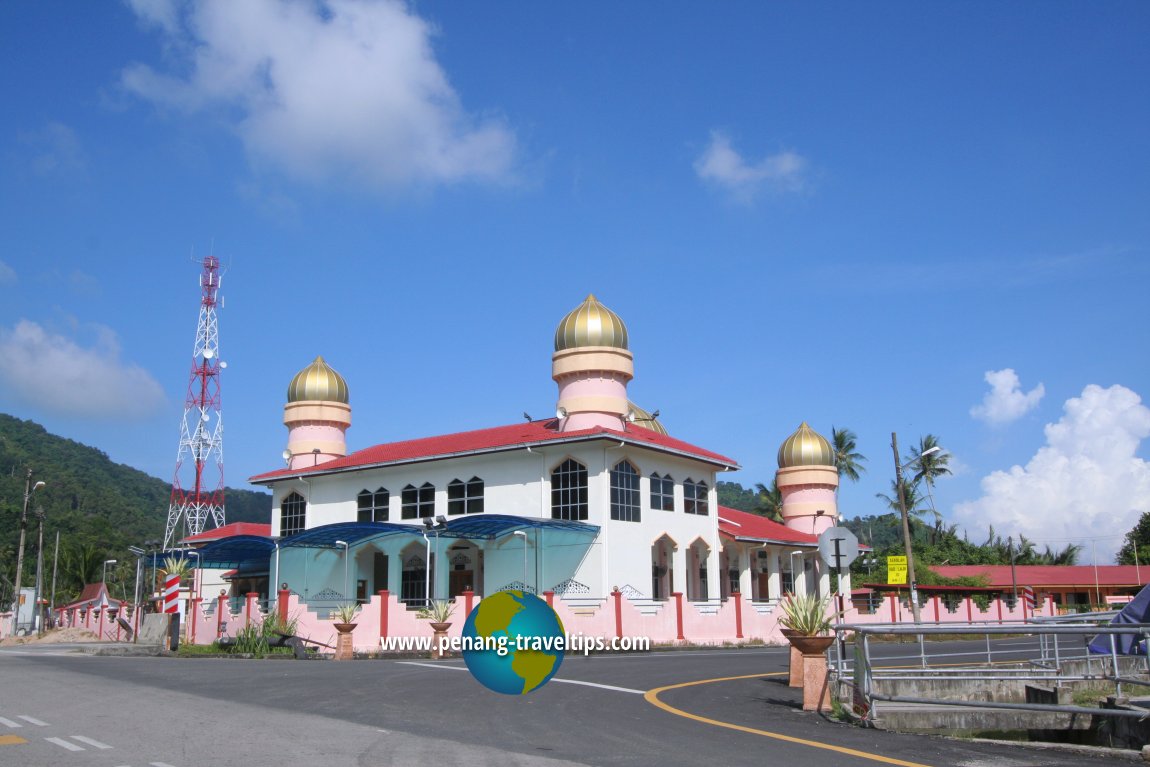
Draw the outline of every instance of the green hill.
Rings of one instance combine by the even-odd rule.
[[[116,573],[109,572],[109,581],[134,579],[134,560],[126,547],[162,538],[169,505],[170,483],[109,459],[103,451],[50,434],[39,424],[0,413],[0,606],[9,604],[16,563],[20,517],[27,469],[34,469],[33,481],[42,479],[50,483],[34,495],[29,511],[23,585],[31,585],[34,577],[37,519],[33,513],[38,507],[44,510],[45,566],[45,592],[50,588],[51,564],[56,530],[60,531],[61,549],[57,604],[62,596],[76,591],[84,580],[98,580],[104,560],[117,559]],[[271,496],[265,493],[227,488],[225,501],[227,522],[270,522]]]

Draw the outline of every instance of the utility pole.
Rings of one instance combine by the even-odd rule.
[[[43,612],[40,605],[43,589],[43,582],[42,578],[43,568],[43,531],[45,514],[42,507],[38,507],[35,512],[38,519],[38,534],[37,553],[36,576],[34,594],[34,625],[38,635],[42,635],[44,631]]]
[[[12,627],[11,634],[16,636],[18,629],[20,610],[22,568],[25,549],[25,542],[27,522],[27,515],[30,499],[35,490],[43,487],[45,483],[41,481],[32,486],[32,469],[28,468],[26,476],[26,483],[19,526],[19,538],[14,590]]]
[[[912,542],[904,493],[902,474],[902,467],[897,445],[897,434],[892,431],[892,447],[896,472],[896,485],[900,509],[903,530],[905,554],[907,559],[908,576],[910,591],[910,597],[913,619],[916,624],[922,623],[918,598],[916,577],[912,546]]]

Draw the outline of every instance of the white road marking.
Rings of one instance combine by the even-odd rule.
[[[19,715],[18,718],[24,720],[24,721],[37,726],[49,726],[48,724],[38,719],[29,716],[23,715]]]
[[[22,728],[22,725],[12,720],[2,717],[0,717],[0,723],[7,727],[12,728]]]
[[[564,683],[587,686],[603,689],[623,692],[635,694],[644,695],[646,691],[627,688],[584,681],[559,678],[552,678],[550,682]]]
[[[86,749],[69,742],[61,738],[54,737],[52,738],[44,738],[47,741],[71,751],[82,751]]]
[[[149,763],[151,767],[174,767],[166,763],[158,762]]]
[[[644,695],[646,691],[578,680],[558,678],[554,678],[549,681],[556,682],[587,686],[609,690]],[[404,661],[395,661],[399,664],[426,667],[447,670],[458,670],[465,671],[468,669],[464,666],[455,666],[439,664]]]
[[[112,746],[111,746],[87,737],[78,735],[69,736],[74,740],[78,741],[102,750],[112,749]]]

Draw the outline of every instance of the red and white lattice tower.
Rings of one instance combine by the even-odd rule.
[[[219,260],[212,255],[202,261],[203,270],[200,278],[201,300],[196,337],[180,436],[176,465],[164,538],[164,549],[171,548],[180,537],[202,533],[209,517],[216,528],[224,525],[224,488],[223,429],[220,395],[220,370],[227,365],[219,360],[218,322],[216,314],[217,296],[221,280]],[[191,481],[182,481],[181,474]],[[214,462],[215,470],[208,469]]]

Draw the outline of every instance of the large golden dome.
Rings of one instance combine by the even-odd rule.
[[[654,417],[651,413],[629,401],[628,406],[633,416],[633,422],[640,426],[664,435],[669,435],[667,430],[663,424]]]
[[[614,347],[622,349],[628,349],[628,337],[626,328],[622,320],[613,312],[602,304],[592,295],[588,295],[587,299],[567,315],[558,325],[555,335],[555,352],[582,347]]]
[[[305,401],[319,401],[349,403],[349,391],[345,379],[327,364],[320,355],[313,362],[295,375],[289,386],[287,397],[289,403]]]
[[[804,421],[795,432],[785,440],[778,452],[778,468],[788,468],[800,466],[835,466],[833,447],[826,439],[811,429]]]

